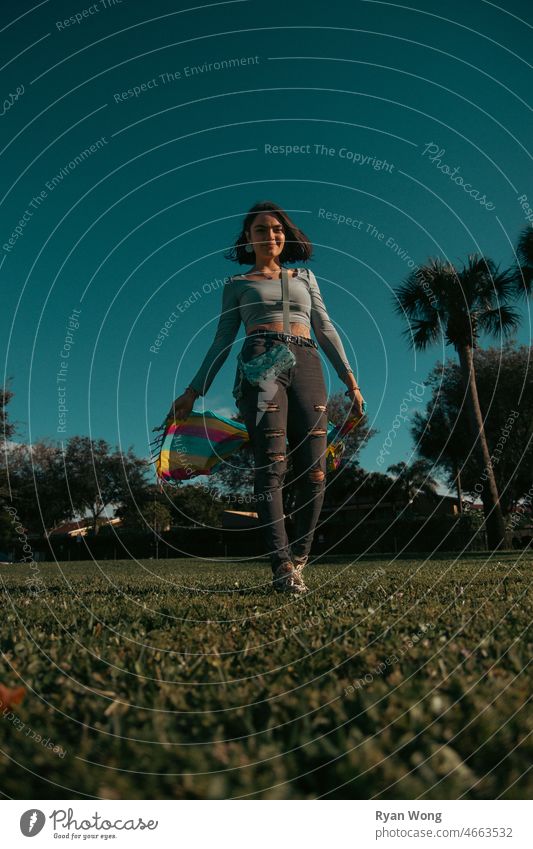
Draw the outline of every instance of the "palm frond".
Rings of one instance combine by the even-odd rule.
[[[515,286],[514,290],[517,297],[524,297],[526,298],[532,295],[533,291],[533,266],[518,266],[515,270],[515,278],[514,280]]]
[[[502,270],[491,259],[484,259],[485,271],[480,264],[478,278],[472,280],[475,287],[475,301],[477,305],[487,308],[491,308],[512,298],[515,294],[515,268],[510,268]]]
[[[460,283],[467,306],[471,308],[479,297],[481,292],[487,289],[486,282],[490,278],[493,271],[493,264],[491,260],[475,253],[469,255],[459,274]]]
[[[517,248],[517,254],[520,262],[524,265],[533,266],[533,225],[528,225],[523,231],[520,236]]]
[[[403,461],[390,465],[385,471],[389,472],[398,477],[404,476],[408,468],[407,464]]]
[[[405,318],[409,319],[416,318],[433,309],[431,302],[423,286],[419,280],[410,275],[406,282],[398,287],[395,291],[394,296],[394,310]]]
[[[520,326],[520,316],[518,312],[512,308],[506,305],[501,305],[492,309],[488,309],[478,315],[478,319],[479,329],[490,335],[496,336],[500,334],[508,335]]]
[[[519,264],[515,271],[515,295],[520,296],[530,297],[532,293],[533,281],[533,225],[528,225],[521,234],[519,240],[517,248],[517,253]]]
[[[427,264],[416,269],[409,274],[404,283],[395,290],[394,297],[395,301],[394,306],[395,311],[408,319],[424,319],[429,320],[432,315],[440,310],[442,293],[446,290],[447,282],[450,272],[450,265],[437,258],[430,258]]]
[[[436,343],[442,334],[442,327],[439,316],[435,312],[435,315],[429,319],[415,319],[411,321],[409,327],[403,331],[403,335],[409,340],[410,346],[414,349],[423,351],[433,344]]]
[[[494,270],[491,281],[493,289],[493,304],[496,300],[501,303],[510,300],[515,294],[515,270],[510,268],[500,271],[498,265]]]

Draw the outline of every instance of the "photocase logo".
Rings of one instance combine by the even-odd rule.
[[[46,818],[44,813],[37,809],[30,809],[23,813],[20,819],[20,828],[23,835],[28,837],[32,837],[36,835],[41,831],[45,824]]]

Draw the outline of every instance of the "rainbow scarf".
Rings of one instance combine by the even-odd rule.
[[[187,419],[179,420],[168,420],[153,431],[162,431],[151,444],[152,448],[152,460],[155,464],[156,473],[160,482],[175,483],[202,475],[212,474],[233,454],[241,448],[250,438],[245,425],[222,416],[212,411],[206,411],[202,413],[192,411]],[[339,427],[328,421],[327,436],[326,467],[328,472],[336,470],[345,449],[344,439],[361,420],[361,418],[349,418]]]

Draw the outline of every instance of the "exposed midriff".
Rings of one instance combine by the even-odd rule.
[[[283,332],[283,322],[274,322],[272,323],[262,324],[253,326],[247,330],[246,335],[249,335],[255,331],[261,329]],[[303,336],[307,338],[311,338],[310,329],[306,324],[300,323],[290,323],[290,333],[293,335]]]

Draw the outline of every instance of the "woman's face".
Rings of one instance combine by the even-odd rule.
[[[278,218],[269,213],[259,213],[254,219],[250,230],[245,232],[247,239],[251,243],[255,253],[255,258],[256,264],[267,263],[281,254],[285,244],[285,236],[282,225]]]

